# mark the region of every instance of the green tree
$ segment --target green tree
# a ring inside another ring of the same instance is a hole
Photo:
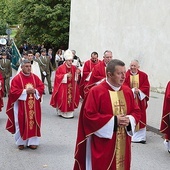
[[[70,0],[20,0],[20,4],[22,4],[23,5],[18,7],[16,13],[20,14],[19,15],[21,26],[19,31],[16,37],[18,43],[23,43],[23,41],[27,41],[31,44],[44,44],[47,46],[49,45],[55,47],[60,47],[61,45],[66,47],[68,46],[69,32],[70,10]]]
[[[2,35],[6,34],[5,31],[6,26],[7,22],[6,24],[5,13],[6,5],[5,0],[3,0],[1,1],[0,10],[0,15],[1,13],[0,22],[0,35]]]
[[[1,16],[0,19],[0,35],[4,35],[7,33],[5,32],[6,28],[7,28],[14,24],[17,24],[18,22],[18,16],[16,12],[17,6],[18,8],[18,2],[21,0],[1,0],[0,11]]]

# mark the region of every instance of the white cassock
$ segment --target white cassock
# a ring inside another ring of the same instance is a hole
[[[135,142],[146,141],[146,127],[145,127],[141,129],[140,129],[137,131],[135,133],[132,138],[132,142]],[[139,92],[138,98],[142,101],[146,96],[140,89]],[[133,92],[135,98],[134,90],[136,89],[132,88],[132,92]]]

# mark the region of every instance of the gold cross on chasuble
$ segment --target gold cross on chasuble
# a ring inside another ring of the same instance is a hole
[[[118,127],[117,130],[118,131],[113,133],[116,133],[116,141],[115,152],[116,166],[116,170],[125,170],[124,164],[125,158],[126,140],[126,132],[124,127]],[[109,91],[112,106],[113,114],[116,115],[122,115],[122,114],[126,115],[127,111],[127,107],[123,91],[122,90],[120,91]]]

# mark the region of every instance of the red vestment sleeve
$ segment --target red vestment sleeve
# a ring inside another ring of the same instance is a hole
[[[162,116],[160,128],[160,132],[166,134],[167,137],[170,141],[170,83],[169,81],[166,87],[163,106]]]

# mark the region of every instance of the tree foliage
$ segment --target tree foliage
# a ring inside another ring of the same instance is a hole
[[[19,6],[18,6],[16,11],[15,12],[19,14],[19,21],[21,25],[17,35],[16,38],[18,42],[18,43],[22,43],[25,41],[29,42],[31,44],[44,44],[47,46],[51,45],[49,46],[58,47],[63,46],[67,47],[68,45],[69,31],[70,9],[70,0],[20,0],[19,4],[23,4]]]
[[[18,4],[19,0],[1,0],[0,11],[1,16],[0,19],[0,35],[4,35],[7,33],[5,32],[6,28],[7,28],[11,25],[18,23],[18,15],[16,15],[16,11]]]
[[[0,20],[0,35],[5,33],[6,28],[8,28],[12,25],[19,25],[19,28],[16,37],[15,37],[18,45],[23,44],[25,41],[31,44],[44,44],[47,46],[52,46],[56,48],[63,46],[68,47],[69,32],[70,10],[70,0],[1,0],[0,11],[1,15]]]

